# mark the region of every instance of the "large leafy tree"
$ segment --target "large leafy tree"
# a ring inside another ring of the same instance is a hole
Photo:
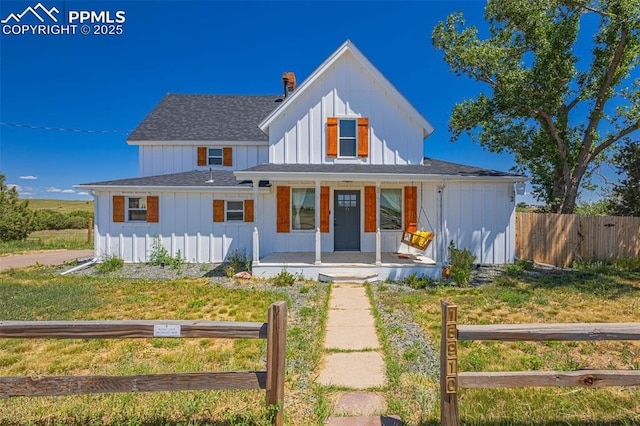
[[[17,191],[14,186],[10,188],[5,185],[5,176],[0,172],[0,241],[22,240],[26,238],[33,228],[34,214],[28,207],[28,202],[24,200],[19,199]]]
[[[640,142],[636,141],[624,146],[616,156],[617,170],[623,177],[618,184],[615,184],[612,191],[611,204],[610,208],[615,214],[623,216],[640,216]]]
[[[487,90],[474,99],[466,99],[455,106],[449,124],[454,140],[466,133],[492,152],[513,152],[517,165],[514,170],[531,175],[536,196],[554,212],[570,213],[574,211],[579,190],[591,184],[591,174],[600,162],[607,160],[618,145],[640,128],[640,79],[638,71],[640,47],[640,1],[633,0],[489,0],[484,14],[489,26],[489,35],[481,40],[477,27],[467,25],[461,12],[450,15],[433,30],[433,45],[444,52],[444,58],[454,73],[471,78],[486,85]],[[591,54],[578,57],[578,38],[581,45],[591,39]]]

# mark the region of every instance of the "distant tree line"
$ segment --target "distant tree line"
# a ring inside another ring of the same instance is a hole
[[[84,211],[75,211],[68,213],[63,213],[48,209],[38,210],[34,211],[28,208],[28,200],[20,200],[17,190],[13,187],[9,188],[5,183],[5,176],[0,172],[0,241],[25,240],[32,231],[47,230],[76,229],[82,229],[88,227],[88,220],[93,217],[93,213]]]

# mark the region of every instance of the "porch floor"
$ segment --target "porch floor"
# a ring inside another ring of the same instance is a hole
[[[343,267],[366,267],[375,266],[375,253],[353,252],[325,252],[321,253],[321,265],[333,265]],[[275,252],[267,255],[260,259],[260,264],[266,265],[285,264],[289,266],[308,265],[315,265],[315,253],[311,252]],[[381,253],[381,261],[384,266],[435,266],[436,262],[431,258],[421,255],[397,253]]]
[[[424,255],[396,253],[381,253],[381,265],[375,265],[375,253],[353,252],[321,252],[321,264],[315,264],[315,252],[275,252],[265,256],[253,265],[253,275],[261,277],[272,277],[277,275],[284,269],[293,274],[300,274],[310,279],[319,280],[328,275],[345,277],[344,281],[350,281],[348,277],[356,277],[366,275],[375,281],[388,279],[397,280],[412,274],[423,275],[435,278],[439,278],[440,270],[436,261]]]

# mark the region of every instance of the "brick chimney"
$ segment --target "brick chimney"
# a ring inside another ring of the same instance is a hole
[[[282,76],[283,87],[284,91],[284,96],[286,97],[294,91],[296,87],[296,81],[295,76],[293,72],[285,72]]]

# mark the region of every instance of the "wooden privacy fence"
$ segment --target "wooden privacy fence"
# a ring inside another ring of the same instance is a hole
[[[457,340],[536,341],[582,341],[605,340],[640,340],[640,323],[588,323],[542,324],[474,325],[457,325],[457,305],[441,300],[442,321],[440,367],[441,422],[444,426],[460,425],[457,392],[459,388],[499,388],[522,387],[589,387],[622,386],[640,386],[640,370],[599,370],[553,371],[483,372],[458,372]]]
[[[554,214],[526,213],[516,212],[516,256],[523,259],[530,259],[538,262],[560,266],[570,266],[575,260],[588,261],[593,261],[640,257],[640,217],[592,216],[582,216],[566,214]]]
[[[23,396],[52,396],[106,393],[244,389],[266,389],[266,403],[268,407],[275,407],[272,423],[278,425],[282,424],[284,387],[287,307],[285,302],[276,302],[268,308],[268,323],[246,322],[181,321],[164,320],[148,321],[144,320],[128,321],[0,321],[0,338],[59,339],[94,339],[149,338],[238,338],[267,339],[266,371],[238,371],[158,374],[123,376],[52,376],[30,377],[0,377],[0,398]]]

